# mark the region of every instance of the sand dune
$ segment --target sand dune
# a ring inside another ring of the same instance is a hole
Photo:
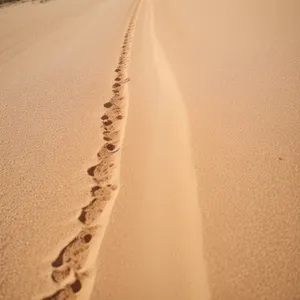
[[[57,0],[44,3],[25,3],[0,9],[0,151],[1,155],[0,206],[1,210],[0,225],[0,299],[81,299],[85,300],[164,299],[181,300],[196,299],[249,300],[256,299],[287,300],[300,298],[299,197],[299,136],[300,132],[299,75],[300,40],[296,29],[299,24],[299,5],[294,1],[231,1],[224,3],[211,1],[107,0]]]

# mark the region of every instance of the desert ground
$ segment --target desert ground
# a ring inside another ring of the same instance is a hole
[[[30,1],[0,6],[0,300],[12,300],[300,300],[300,2],[295,0],[227,0],[53,0],[48,2]]]

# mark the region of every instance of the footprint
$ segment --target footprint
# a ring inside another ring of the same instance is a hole
[[[92,224],[95,220],[99,218],[109,200],[112,198],[112,192],[118,188],[114,185],[110,185],[109,183],[109,185],[102,187],[97,186],[99,187],[93,189],[92,192],[93,197],[95,197],[90,204],[83,208],[81,213],[79,217],[79,221],[88,226]]]
[[[93,191],[93,197],[98,198],[104,200],[109,200],[111,197],[112,190],[114,190],[113,185],[109,184],[108,185],[101,187],[100,187]]]
[[[122,107],[121,107],[123,103],[122,103],[123,98],[118,95],[114,95],[116,96],[112,97],[110,101],[104,104],[104,107],[108,109],[105,114],[108,118],[117,114],[123,113],[122,112]]]
[[[109,119],[103,121],[103,125],[107,127],[108,126],[112,125],[113,123],[113,121]]]
[[[120,128],[119,124],[118,124],[115,122],[110,125],[103,125],[103,132],[108,132],[106,131],[112,132],[118,130]]]
[[[109,131],[110,132],[116,131],[120,129],[121,127],[120,120],[122,119],[123,115],[122,113],[114,115],[113,115],[111,119],[109,119],[103,123],[101,127],[103,128],[103,132]]]
[[[115,88],[112,90],[114,94],[114,95],[121,96],[119,95],[123,94],[124,90],[124,86],[120,86],[120,87]]]
[[[112,143],[107,143],[106,146],[107,149],[112,152],[116,150],[116,144]]]
[[[128,62],[128,58],[124,55],[121,55],[119,59],[119,65],[121,65]]]
[[[110,108],[114,105],[110,102],[108,102],[103,105],[105,108]]]
[[[118,68],[120,68],[123,72],[125,70],[128,65],[129,60],[128,62],[128,60],[124,60],[120,61],[120,59],[118,63]]]
[[[91,241],[94,236],[96,232],[97,227],[89,227],[83,229],[66,247],[62,249],[57,258],[51,263],[54,268],[58,268],[64,265],[66,265],[75,270],[81,270],[88,256],[88,251]]]
[[[108,114],[112,116],[108,119],[103,121],[103,125],[106,127],[112,126],[117,127],[117,126],[120,127],[119,125],[121,124],[117,124],[119,121],[123,119],[123,113],[116,114],[118,113],[114,112],[110,113],[112,114]],[[104,123],[105,121],[105,125]]]
[[[112,177],[113,169],[115,166],[115,165],[112,159],[106,159],[108,160],[103,160],[98,164],[88,169],[87,172],[89,175],[93,177],[95,182],[101,186],[102,186],[108,183],[108,182],[111,178]]]
[[[98,158],[102,160],[108,159],[111,155],[111,152],[109,151],[108,150],[105,145],[106,145],[106,144],[102,146],[100,150],[97,154]]]
[[[113,88],[117,88],[121,87],[121,83],[114,83],[113,86]]]
[[[69,277],[71,273],[71,270],[69,266],[62,266],[62,267],[53,271],[51,276],[53,281],[57,283],[60,283]]]
[[[116,130],[114,131],[104,131],[103,134],[103,139],[106,141],[118,142],[120,139],[120,131]]]
[[[114,111],[118,110],[119,107],[120,109],[120,106],[122,103],[124,99],[124,97],[119,96],[115,96],[111,98],[110,101],[114,106],[111,110],[115,110]]]
[[[47,297],[43,298],[43,300],[75,300],[77,298],[73,291],[72,290],[71,286],[70,286],[65,287],[65,288],[58,291],[52,295]]]
[[[77,294],[82,288],[82,283],[80,279],[76,278],[76,279],[73,283],[69,284],[62,289],[59,290],[52,295],[47,297],[43,298],[43,300],[75,300],[77,297],[76,293]]]
[[[116,116],[122,114],[123,110],[122,107],[121,107],[124,101],[122,100],[125,98],[121,97],[115,97],[111,99],[112,106],[105,114],[109,119],[113,119]]]
[[[97,154],[98,158],[101,159],[107,159],[115,153],[119,151],[120,149],[120,147],[118,147],[117,143],[105,143]]]
[[[126,83],[130,81],[131,80],[127,77],[124,78],[124,79],[120,81],[115,83],[113,86],[113,88],[116,88],[121,87],[126,84]]]
[[[99,218],[100,215],[103,211],[109,199],[105,200],[99,199],[100,198],[95,198],[89,205],[82,209],[81,215],[78,217],[79,221],[88,226],[92,224],[95,220]]]

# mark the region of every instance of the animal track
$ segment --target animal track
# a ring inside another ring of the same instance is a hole
[[[129,81],[127,73],[127,67],[129,63],[132,37],[138,10],[141,0],[137,3],[125,34],[121,48],[117,66],[115,70],[116,76],[111,88],[112,95],[110,100],[103,104],[105,110],[101,118],[102,137],[105,142],[97,153],[98,163],[87,169],[87,174],[92,177],[95,184],[91,189],[91,202],[82,208],[78,220],[82,226],[81,231],[61,250],[56,258],[52,263],[52,271],[51,278],[58,286],[57,291],[42,300],[64,300],[77,299],[77,295],[82,288],[83,280],[88,274],[82,272],[89,257],[90,249],[93,244],[94,238],[100,227],[97,223],[108,202],[116,197],[118,187],[112,182],[119,167],[118,162],[118,154],[122,144],[122,135],[124,131],[124,119],[126,119],[127,111],[126,85]]]

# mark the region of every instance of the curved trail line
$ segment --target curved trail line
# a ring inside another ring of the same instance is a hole
[[[99,251],[104,233],[112,207],[118,193],[119,188],[114,181],[118,178],[120,166],[121,150],[123,142],[128,108],[127,85],[129,81],[127,74],[127,70],[131,49],[131,45],[139,7],[141,1],[137,1],[133,13],[125,33],[117,66],[115,70],[116,76],[112,88],[112,96],[110,100],[104,104],[105,111],[101,118],[102,124],[102,136],[105,143],[97,153],[98,163],[87,170],[88,175],[92,177],[95,184],[91,190],[91,202],[86,206],[82,208],[78,219],[82,226],[80,231],[60,252],[52,263],[52,272],[51,279],[57,284],[58,289],[49,296],[43,298],[43,300],[67,300],[80,298],[83,289],[87,280],[91,279],[93,270],[97,257],[96,253]],[[85,299],[88,299],[85,293]]]

